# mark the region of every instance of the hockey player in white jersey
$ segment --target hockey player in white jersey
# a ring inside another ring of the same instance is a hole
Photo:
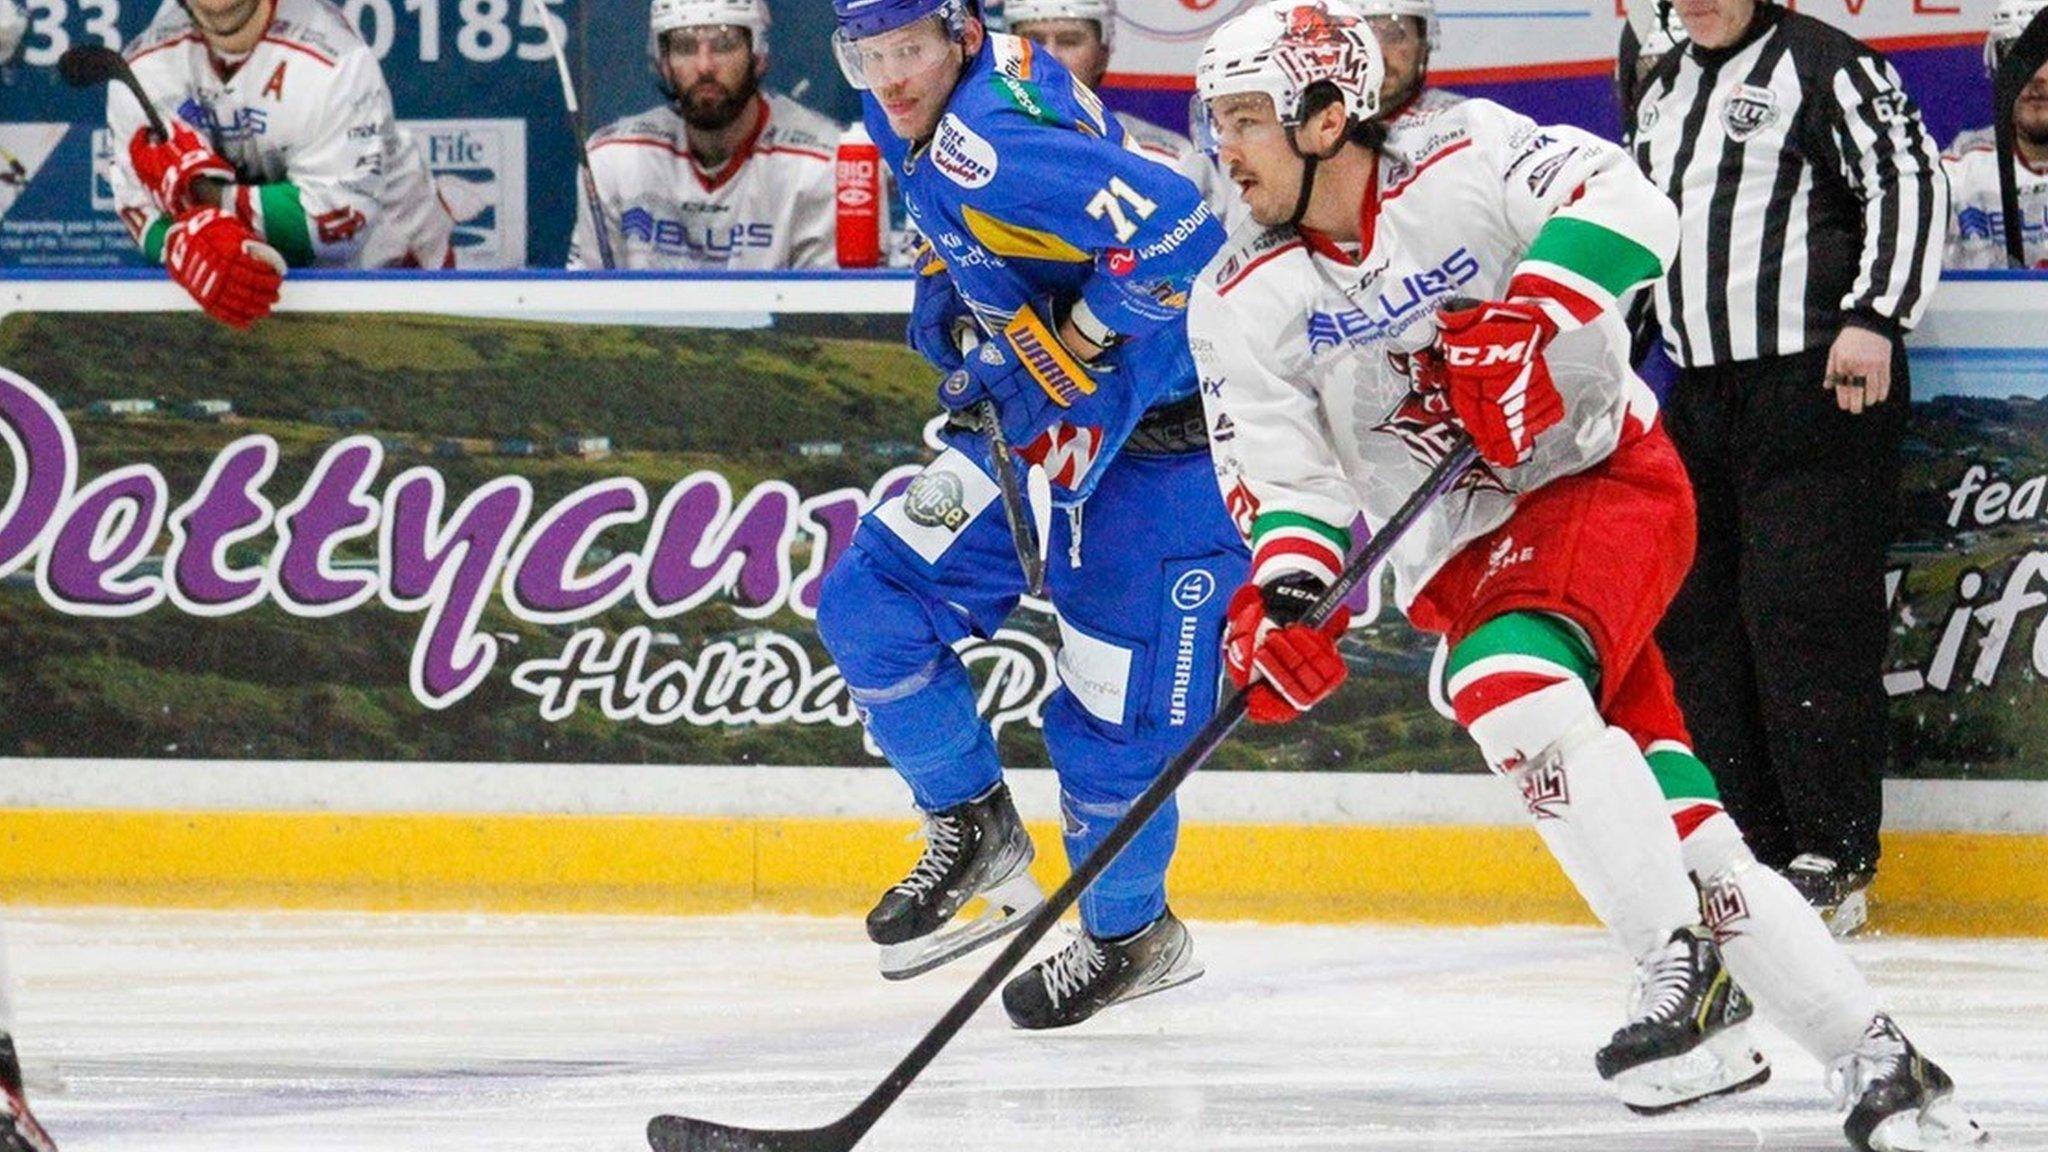
[[[1253,579],[1232,598],[1226,662],[1258,721],[1287,722],[1335,690],[1346,674],[1333,627],[1314,631],[1298,621],[1343,565],[1354,515],[1379,526],[1465,434],[1483,459],[1425,514],[1390,557],[1399,603],[1419,628],[1448,638],[1448,697],[1491,768],[1517,785],[1544,841],[1596,915],[1639,962],[1629,1019],[1595,1061],[1632,1109],[1657,1112],[1763,1082],[1769,1068],[1742,1035],[1750,992],[1777,1023],[1825,1062],[1850,1112],[1844,1131],[1860,1150],[1969,1142],[1983,1134],[1952,1102],[1950,1080],[1908,1044],[1811,908],[1782,877],[1756,864],[1693,753],[1651,632],[1690,564],[1693,497],[1649,390],[1630,370],[1618,299],[1657,276],[1677,243],[1676,212],[1617,147],[1575,128],[1542,126],[1486,100],[1471,100],[1392,130],[1379,119],[1383,69],[1378,42],[1338,0],[1280,0],[1228,22],[1205,47],[1196,76],[1213,142],[1255,216],[1212,261],[1190,300],[1190,340],[1201,370],[1219,484],[1254,549]]]
[[[109,88],[107,120],[118,149],[111,174],[118,212],[150,259],[160,260],[208,311],[230,324],[247,325],[267,312],[277,287],[259,266],[356,268],[452,266],[452,220],[438,199],[420,146],[396,122],[392,100],[374,53],[337,8],[324,0],[182,0],[168,5],[125,53],[142,87],[173,130],[169,140],[155,141],[141,109],[123,86]]]
[[[1441,47],[1441,25],[1434,0],[1362,0],[1352,6],[1364,17],[1381,47],[1385,70],[1380,93],[1381,118],[1391,125],[1407,117],[1425,118],[1464,99],[1460,94],[1428,85],[1428,69],[1431,58]]]
[[[2003,269],[2009,267],[1995,130],[1990,126],[1961,133],[1941,159],[1951,187],[1951,218],[1944,266],[1953,269]],[[2019,203],[2026,268],[2048,269],[2048,64],[2044,64],[2023,88],[2010,112],[2015,141],[2014,172]],[[2048,0],[1999,0],[1985,45],[1986,68],[1995,76],[2007,52],[2030,23],[2048,7]]]
[[[1113,54],[1117,0],[1007,0],[1002,9],[1009,31],[1051,52],[1090,92],[1100,91]],[[1212,159],[1185,137],[1128,113],[1116,112],[1114,116],[1126,130],[1126,145],[1186,175],[1197,187],[1225,228],[1233,228],[1247,216],[1243,205]]]
[[[607,126],[588,144],[591,166],[616,258],[627,269],[714,270],[814,269],[836,267],[835,153],[841,126],[787,97],[759,91],[769,60],[770,12],[765,0],[654,0],[649,11],[654,65],[668,102]],[[601,266],[587,200],[579,190],[579,214],[567,267],[590,270]]]

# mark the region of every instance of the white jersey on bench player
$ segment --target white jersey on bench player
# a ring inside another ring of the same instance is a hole
[[[655,67],[670,101],[609,125],[591,139],[587,150],[617,265],[629,269],[753,271],[836,267],[835,151],[840,131],[838,124],[784,96],[763,94],[757,86],[767,67],[768,10],[764,0],[654,0],[650,21]],[[579,186],[579,212],[567,266],[578,271],[603,267],[586,198]]]

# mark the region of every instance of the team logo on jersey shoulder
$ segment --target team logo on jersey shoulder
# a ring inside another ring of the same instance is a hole
[[[1776,122],[1779,116],[1777,95],[1771,89],[1746,83],[1738,85],[1730,94],[1723,108],[1723,120],[1726,131],[1731,140],[1739,143],[1749,140]]]
[[[945,175],[955,183],[972,190],[986,187],[994,179],[998,166],[997,152],[990,143],[974,131],[955,114],[948,113],[939,123],[931,150],[932,163]]]

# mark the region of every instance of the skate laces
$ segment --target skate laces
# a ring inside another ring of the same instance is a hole
[[[1907,1056],[1907,1047],[1904,1040],[1885,1017],[1875,1019],[1857,1048],[1829,1063],[1826,1073],[1826,1083],[1834,1095],[1835,1108],[1842,1111],[1855,1103],[1872,1084],[1899,1075]]]
[[[918,835],[926,841],[927,847],[909,875],[894,888],[914,896],[922,896],[937,887],[945,878],[957,859],[964,842],[965,821],[957,817],[929,815]]]
[[[1047,962],[1043,975],[1043,981],[1052,1005],[1056,1006],[1080,993],[1098,975],[1106,969],[1108,957],[1097,941],[1085,933],[1076,933],[1070,943]]]
[[[1674,938],[1659,955],[1645,962],[1637,970],[1635,1001],[1638,1019],[1670,1020],[1681,1014],[1696,971],[1689,941]]]

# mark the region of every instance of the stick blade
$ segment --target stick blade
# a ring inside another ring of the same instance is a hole
[[[650,1120],[646,1132],[652,1152],[849,1152],[855,1142],[842,1131],[842,1124],[810,1129],[756,1129],[724,1125],[679,1115],[659,1115]]]
[[[57,63],[58,71],[66,83],[74,87],[85,88],[106,83],[118,76],[124,63],[119,53],[104,45],[75,45],[63,53]]]

